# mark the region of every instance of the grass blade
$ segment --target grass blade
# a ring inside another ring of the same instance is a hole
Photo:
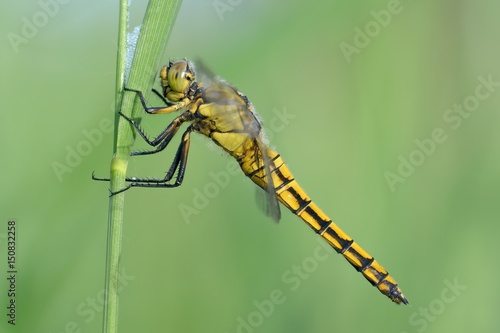
[[[182,0],[151,0],[148,5],[137,43],[127,82],[128,87],[144,91],[149,91],[154,80],[160,59],[171,31],[181,4]],[[124,201],[125,192],[109,197],[108,236],[106,266],[104,313],[103,333],[117,333],[118,315],[119,261],[121,250]],[[128,0],[120,0],[119,39],[116,84],[116,111],[121,110],[124,114],[134,117],[142,112],[142,108],[136,94],[128,91],[123,92],[125,76],[126,36],[128,12]],[[132,145],[134,141],[134,133],[129,123],[116,114],[115,125],[114,154],[111,162],[110,179],[110,190],[115,192],[125,187],[125,176]]]

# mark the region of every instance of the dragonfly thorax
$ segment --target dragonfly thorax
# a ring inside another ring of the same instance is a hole
[[[170,62],[168,66],[163,67],[160,72],[161,83],[163,90],[164,97],[168,98],[170,101],[175,102],[179,101],[187,97],[190,89],[195,82],[195,75],[193,67],[187,60],[179,60],[175,62]]]

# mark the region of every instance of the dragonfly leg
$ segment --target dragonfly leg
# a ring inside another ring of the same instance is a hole
[[[131,187],[131,184],[130,184],[124,188],[114,192],[109,189],[110,195],[110,197],[116,194],[123,192],[127,190]],[[95,172],[92,172],[92,179],[98,181],[110,181],[110,179],[108,178],[103,178],[97,177],[95,176]]]
[[[174,112],[180,109],[185,106],[187,102],[182,101],[177,103],[173,103],[169,102],[164,98],[162,96],[162,100],[167,104],[167,107],[148,107],[144,96],[142,92],[142,91],[125,87],[124,86],[124,90],[129,91],[135,92],[138,96],[145,111],[149,114],[164,114]],[[161,96],[161,94],[155,90],[154,91],[157,95]]]
[[[123,192],[133,187],[145,187],[168,188],[178,187],[182,184],[186,167],[190,144],[190,133],[192,129],[190,126],[183,135],[181,143],[179,146],[174,159],[167,173],[164,178],[160,179],[149,178],[127,177],[125,180],[131,184],[117,191],[113,192],[110,189],[110,196]],[[104,178],[96,177],[93,171],[92,176],[92,180],[103,181],[109,181],[109,178]],[[173,177],[177,169],[178,171],[175,182],[172,184],[168,183]]]
[[[168,106],[169,106],[176,104],[169,101],[157,90],[153,88],[152,91],[154,93]]]
[[[140,155],[144,155],[157,153],[161,151],[169,144],[171,140],[175,135],[182,124],[186,121],[190,120],[190,116],[189,112],[184,113],[176,118],[168,125],[166,129],[159,134],[154,140],[150,140],[136,121],[128,117],[119,111],[118,113],[124,118],[132,125],[143,139],[150,145],[157,148],[151,151],[136,151],[131,153],[132,156]]]
[[[144,109],[147,113],[153,113],[157,110],[165,109],[167,107],[161,106],[163,107],[149,107],[146,102],[146,100],[143,93],[139,90],[126,87],[124,87],[125,92],[126,91],[130,91],[135,92],[138,96]],[[177,103],[173,103],[166,100],[156,89],[152,89],[152,90],[156,95],[160,97],[160,99],[169,107],[173,106]]]
[[[92,180],[101,181],[110,181],[110,179],[109,178],[105,178],[97,177],[95,175],[95,171],[93,171],[92,174]]]
[[[190,126],[183,135],[181,143],[179,146],[174,159],[167,173],[164,178],[160,179],[141,178],[133,177],[126,178],[126,181],[131,183],[128,187],[119,191],[121,192],[131,187],[145,187],[168,188],[176,187],[182,184],[186,167],[190,144],[190,133],[192,129]],[[171,184],[169,182],[173,177],[177,170],[177,174],[175,182]]]

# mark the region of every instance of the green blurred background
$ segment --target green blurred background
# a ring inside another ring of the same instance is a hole
[[[207,148],[206,139],[194,136],[184,186],[173,190],[135,189],[127,192],[121,263],[124,270],[120,305],[119,332],[471,332],[499,332],[498,260],[493,247],[499,235],[500,93],[498,84],[483,88],[478,77],[500,82],[499,1],[372,1],[368,4],[346,1],[206,1],[184,0],[163,59],[202,58],[211,69],[234,84],[250,98],[269,129],[272,142],[312,199],[396,278],[411,304],[397,307],[377,291],[339,255],[317,258],[318,238],[302,221],[287,211],[278,226],[265,217],[255,203],[254,186],[243,174],[231,175],[227,185],[214,187],[213,174],[223,173],[233,162],[218,150]],[[1,332],[97,332],[101,331],[108,202],[107,184],[90,181],[92,170],[103,176],[108,174],[113,135],[104,124],[112,122],[117,28],[117,1],[71,1],[60,5],[26,41],[13,47],[8,36],[21,35],[25,20],[43,19],[43,1],[1,2],[1,116],[2,150],[0,202]],[[18,231],[17,326],[6,324],[7,289],[5,252],[7,219],[16,219]],[[130,160],[129,175],[158,176],[167,170],[176,148],[172,147],[160,155]],[[142,124],[152,135],[160,132],[172,116],[145,117]],[[131,26],[139,25],[147,2],[132,1]],[[447,138],[443,143],[428,143],[437,128]],[[282,294],[279,305],[268,306],[273,292]],[[472,112],[447,111],[465,102]],[[206,191],[212,196],[204,202],[195,194]],[[302,267],[308,274],[293,274],[293,266]],[[416,141],[427,143],[427,154],[417,147]],[[186,217],[181,210],[190,206],[193,214]],[[386,180],[389,172],[396,181],[392,185]],[[416,166],[410,167],[402,160],[412,160]],[[67,167],[56,173],[54,165]],[[359,36],[366,28],[371,36]],[[70,151],[83,152],[72,158]],[[482,100],[473,97],[478,89]]]

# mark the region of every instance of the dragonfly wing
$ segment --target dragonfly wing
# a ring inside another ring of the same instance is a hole
[[[278,199],[277,200],[274,184],[271,173],[275,168],[270,159],[267,153],[267,147],[258,139],[256,139],[257,146],[260,151],[258,154],[261,157],[256,156],[256,160],[263,164],[258,167],[262,167],[264,171],[266,179],[265,181],[266,185],[265,189],[267,200],[265,200],[266,205],[265,210],[266,214],[272,218],[276,222],[280,221],[281,215]]]
[[[263,187],[265,191],[264,210],[274,221],[278,222],[281,217],[279,203],[276,195],[271,172],[274,168],[267,152],[267,146],[264,142],[262,135],[262,126],[260,121],[248,98],[227,82],[214,74],[199,58],[194,63],[197,77],[205,88],[206,97],[205,102],[211,102],[217,104],[213,109],[211,116],[216,117],[218,129],[222,131],[243,131],[242,135],[248,136],[248,140],[253,140],[255,144],[254,159],[257,165],[258,170],[262,169],[262,181],[265,185]],[[259,188],[258,193],[262,193]],[[220,112],[223,108],[224,112]]]
[[[218,82],[218,77],[207,65],[206,67],[205,63],[199,58],[194,61],[194,66],[196,74],[197,79],[199,82],[203,82],[207,86]]]

